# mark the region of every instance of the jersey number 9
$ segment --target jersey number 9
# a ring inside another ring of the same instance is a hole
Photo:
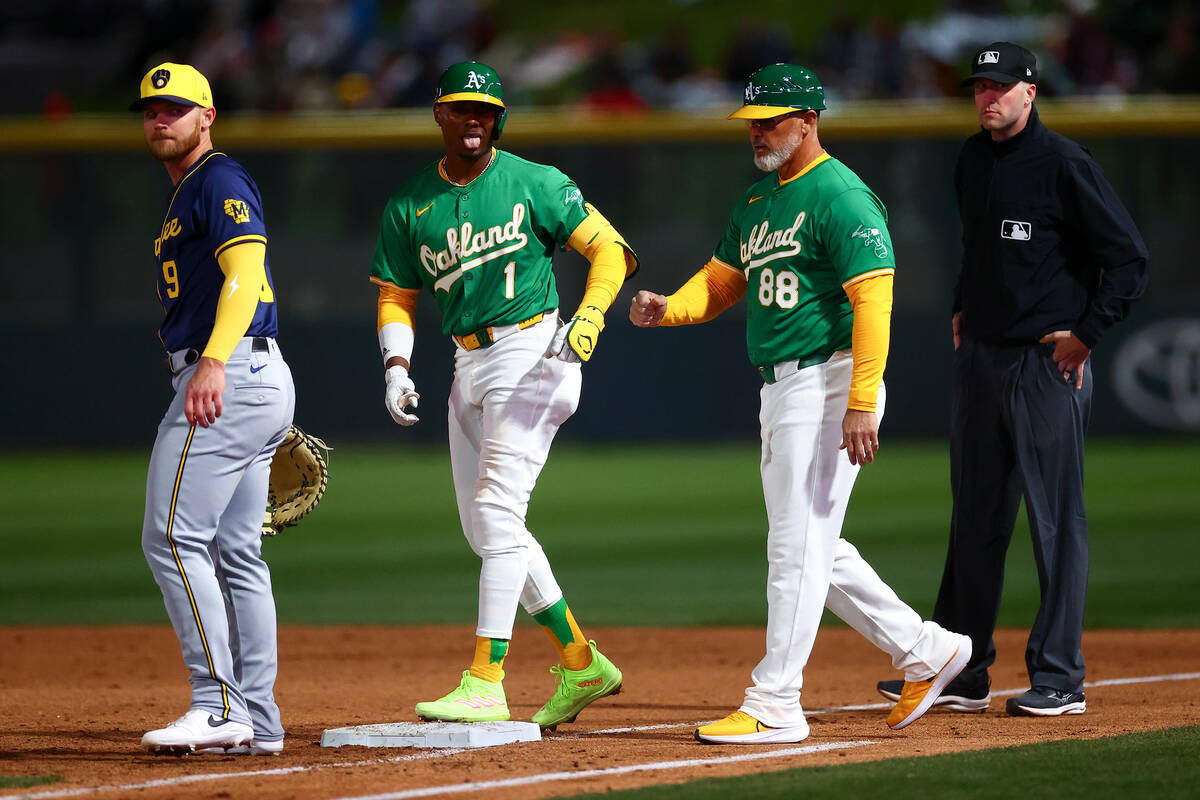
[[[162,268],[164,280],[167,286],[167,296],[172,299],[179,297],[179,282],[175,260],[163,261]]]

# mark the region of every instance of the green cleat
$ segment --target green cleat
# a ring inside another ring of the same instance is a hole
[[[558,665],[550,668],[550,672],[558,676],[558,685],[553,696],[531,719],[543,729],[553,730],[558,724],[573,722],[581,711],[596,700],[620,692],[623,677],[621,672],[609,659],[599,652],[594,641],[589,641],[593,662],[584,670],[574,671]]]
[[[445,696],[435,701],[417,703],[415,707],[416,715],[427,721],[476,722],[505,721],[511,719],[502,683],[494,683],[474,677],[466,670],[458,687]]]

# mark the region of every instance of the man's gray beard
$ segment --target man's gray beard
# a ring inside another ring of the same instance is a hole
[[[778,148],[762,156],[754,156],[754,163],[756,167],[765,172],[773,172],[785,163],[795,152],[801,144],[801,137],[797,131]]]

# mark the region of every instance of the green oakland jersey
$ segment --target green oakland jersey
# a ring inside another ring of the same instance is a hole
[[[463,336],[489,326],[511,325],[556,307],[559,302],[551,263],[555,247],[565,247],[572,232],[587,216],[581,192],[570,179],[554,167],[537,164],[496,149],[490,166],[467,186],[451,184],[439,161],[422,170],[390,198],[385,209],[371,269],[371,280],[410,289],[429,288],[442,312],[444,334]]]
[[[747,344],[750,360],[757,367],[793,360],[824,357],[851,346],[853,315],[844,285],[875,273],[893,272],[895,264],[883,203],[848,167],[824,153],[794,178],[781,182],[775,172],[756,183],[738,200],[724,235],[713,254],[715,259],[743,272],[747,280]]]

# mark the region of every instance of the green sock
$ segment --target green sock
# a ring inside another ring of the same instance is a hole
[[[582,670],[590,665],[592,658],[589,644],[573,616],[564,598],[550,607],[534,615],[535,621],[543,627],[559,655],[560,660],[565,668],[574,671]]]

